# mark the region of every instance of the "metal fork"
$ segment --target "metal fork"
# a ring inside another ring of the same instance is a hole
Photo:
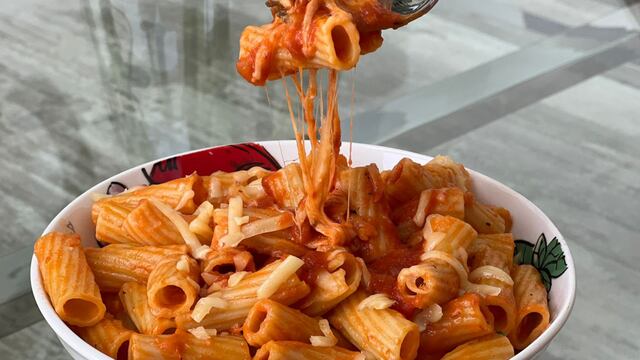
[[[439,0],[392,0],[391,11],[402,16],[402,25],[414,20],[430,11],[436,4]]]

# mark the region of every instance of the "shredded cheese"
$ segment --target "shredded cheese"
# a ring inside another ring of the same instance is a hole
[[[237,285],[247,274],[250,274],[246,271],[241,271],[239,272],[234,273],[229,277],[228,281],[228,285],[229,287],[233,287]]]
[[[191,318],[195,321],[199,323],[213,308],[224,309],[228,308],[228,302],[220,297],[219,295],[214,293],[206,297],[200,299],[196,304],[191,314]]]
[[[195,194],[193,190],[189,190],[184,193],[178,203],[175,207],[174,209],[178,211],[179,210],[185,206],[187,202],[193,198]]]
[[[192,253],[192,254],[195,259],[202,260],[206,259],[207,255],[212,251],[209,246],[205,245],[201,245],[196,249]]]
[[[256,292],[258,299],[268,298],[276,292],[280,286],[286,282],[298,269],[304,265],[304,261],[290,254],[286,259],[279,264],[261,285]]]
[[[375,294],[368,297],[363,300],[358,304],[357,309],[361,311],[365,309],[373,309],[378,310],[387,309],[395,303],[395,300],[391,299],[385,294],[379,293],[381,294]]]
[[[472,282],[478,279],[483,279],[488,278],[497,280],[512,286],[514,283],[510,275],[505,272],[500,268],[488,265],[487,265],[476,268],[469,274],[469,278]]]
[[[215,176],[211,176],[210,180],[209,189],[209,196],[212,198],[220,198],[224,197],[224,194],[221,181],[216,177]]]
[[[461,286],[461,292],[474,292],[484,296],[497,296],[502,290],[498,287],[487,285],[470,283],[468,280],[468,275],[466,270],[459,260],[445,252],[432,250],[425,253],[421,256],[421,260],[424,261],[430,259],[437,259],[448,263],[458,274]]]
[[[188,258],[186,255],[182,255],[176,264],[176,269],[181,272],[183,273],[187,273],[191,270],[190,269]]]
[[[443,314],[441,306],[437,304],[433,304],[418,312],[414,317],[412,321],[418,325],[420,332],[424,331],[429,323],[434,323],[440,320]]]
[[[243,202],[241,197],[237,196],[229,199],[228,218],[228,233],[229,235],[240,232],[241,226],[233,219],[243,217]]]
[[[222,248],[223,247],[236,247],[241,241],[245,239],[244,233],[240,232],[236,232],[236,233],[224,235],[224,236],[220,238],[219,242]]]
[[[359,264],[361,268],[362,274],[362,282],[363,280],[365,286],[368,288],[371,280],[371,274],[368,269],[363,259],[359,257],[356,257],[356,260]]]
[[[182,217],[178,212],[167,205],[158,200],[154,198],[149,198],[148,201],[154,206],[173,223],[176,228],[177,228],[183,239],[192,252],[192,254],[195,258],[199,259],[199,257],[195,255],[196,250],[202,246],[195,234],[192,233],[189,229],[188,223]]]
[[[197,338],[201,340],[206,340],[211,338],[212,337],[217,335],[217,330],[215,329],[205,329],[204,327],[200,326],[192,329],[187,330]]]
[[[318,324],[320,329],[324,336],[310,336],[310,342],[312,346],[321,347],[329,347],[334,346],[338,343],[337,338],[333,333],[328,321],[328,320],[324,319],[320,319]]]
[[[429,205],[431,197],[431,189],[426,190],[422,191],[420,196],[419,201],[417,208],[416,213],[413,218],[414,223],[419,227],[423,227],[425,222],[426,216],[426,210]]]
[[[440,232],[435,232],[429,231],[428,233],[425,229],[423,237],[427,244],[426,250],[429,251],[434,250],[446,237],[446,233]],[[424,228],[427,229],[427,227]]]
[[[244,216],[240,217],[237,217],[233,218],[233,219],[236,224],[240,226],[245,224],[249,222],[250,219],[249,216]]]

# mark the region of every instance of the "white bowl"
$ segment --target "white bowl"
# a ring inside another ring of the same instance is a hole
[[[228,171],[253,165],[253,160],[266,165],[274,164],[274,157],[281,166],[297,160],[297,152],[294,140],[261,142],[257,144],[236,145],[198,150],[151,162],[130,169],[101,182],[78,197],[62,210],[45,229],[44,233],[55,231],[74,231],[80,234],[85,247],[96,247],[95,228],[91,220],[92,194],[112,192],[115,188],[125,185],[129,187],[149,184],[149,178],[164,181],[172,177],[185,175],[198,168],[201,175],[209,175],[203,172],[219,169]],[[546,348],[567,320],[574,302],[576,281],[574,263],[566,242],[556,227],[543,212],[523,196],[504,185],[484,175],[470,170],[474,183],[474,190],[480,201],[507,208],[514,218],[513,234],[516,239],[523,239],[518,246],[533,247],[542,234],[548,239],[557,238],[566,262],[566,270],[556,278],[548,278],[552,284],[549,294],[549,305],[551,313],[551,323],[548,329],[530,345],[513,358],[518,360],[533,359]],[[33,255],[30,275],[33,294],[39,309],[73,359],[109,360],[110,358],[87,344],[70,329],[56,314],[43,288],[37,260]],[[354,143],[352,150],[354,165],[359,166],[374,163],[381,169],[390,169],[402,158],[407,157],[419,163],[427,163],[431,157],[400,150],[378,146]],[[342,150],[345,154],[349,152],[348,144],[344,144]]]

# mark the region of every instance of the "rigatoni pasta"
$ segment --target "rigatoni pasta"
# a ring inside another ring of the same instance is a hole
[[[127,282],[134,281],[145,284],[152,270],[162,261],[171,258],[177,259],[188,252],[186,245],[156,246],[137,246],[125,244],[112,244],[102,248],[91,248],[85,249],[87,261],[95,276],[96,281],[102,291],[107,292],[118,292],[122,286]]]
[[[421,165],[405,157],[389,171],[380,171],[375,164],[357,167],[340,154],[341,130],[338,106],[338,71],[354,67],[360,56],[382,46],[381,30],[401,26],[414,19],[391,11],[390,2],[375,0],[269,0],[274,21],[262,26],[249,26],[242,32],[237,70],[247,81],[261,85],[270,79],[282,78],[300,161],[273,172],[255,166],[247,170],[192,175],[158,184],[130,189],[118,195],[98,195],[90,211],[96,237],[104,247],[82,250],[78,237],[54,233],[43,236],[34,246],[45,288],[57,312],[88,342],[111,357],[123,358],[128,341],[128,359],[249,359],[254,352],[254,359],[371,359],[412,360],[419,356],[426,359],[506,359],[535,339],[548,326],[550,309],[536,268],[513,265],[514,240],[509,233],[514,222],[508,210],[477,201],[472,180],[464,166],[443,155]],[[315,100],[324,96],[316,70],[329,67],[326,105]],[[302,106],[296,115],[287,84],[290,80]],[[110,314],[106,314],[100,295],[104,293]],[[232,164],[241,169],[253,164]],[[312,149],[307,153],[305,135]]]
[[[478,338],[458,346],[453,350],[444,355],[441,360],[463,360],[467,359],[482,360],[506,360],[511,358],[514,354],[514,349],[507,337],[503,335],[494,334]]]
[[[487,308],[481,296],[473,293],[468,293],[445,304],[442,308],[443,315],[439,321],[427,325],[426,330],[421,334],[420,347],[421,351],[432,352],[439,352],[451,350],[457,346],[471,340],[494,333],[493,320],[493,315]]]
[[[65,321],[72,325],[81,326],[91,326],[99,322],[104,316],[106,308],[101,298],[100,291],[85,257],[84,251],[81,246],[79,236],[75,234],[66,234],[54,232],[41,237],[36,243],[34,247],[35,254],[38,259],[40,272],[45,290],[48,294],[56,313]]]
[[[329,317],[329,322],[357,347],[370,353],[375,357],[381,359],[395,359],[399,360],[412,359],[416,357],[420,337],[418,326],[398,312],[391,309],[359,308],[360,303],[366,299],[368,295],[361,289],[339,304]]]
[[[285,340],[309,343],[312,336],[323,336],[318,320],[306,315],[298,310],[268,299],[263,299],[254,304],[249,313],[243,325],[243,334],[248,343],[253,346],[259,347],[271,341],[281,341]]]
[[[129,349],[129,343],[131,336],[136,333],[128,329],[123,326],[121,321],[106,317],[93,326],[78,328],[77,332],[79,336],[89,344],[110,357],[116,359],[126,359]]]
[[[515,349],[519,350],[523,349],[543,333],[549,325],[550,317],[545,287],[542,283],[540,275],[534,267],[530,265],[516,265],[513,270],[512,275],[514,283],[514,293],[516,304],[516,324],[514,330],[509,334],[509,338]]]
[[[42,237],[35,246],[46,289],[57,311],[87,342],[114,359],[128,351],[128,359],[198,359],[205,358],[246,359],[254,352],[257,359],[418,359],[505,359],[527,346],[549,326],[549,312],[545,289],[535,267],[513,264],[514,240],[510,233],[492,233],[504,227],[481,227],[468,222],[469,217],[480,219],[474,209],[497,216],[508,229],[509,212],[475,202],[469,175],[462,166],[442,157],[425,166],[404,159],[393,171],[380,173],[375,166],[353,168],[338,164],[335,187],[326,198],[325,214],[345,229],[341,245],[316,247],[327,238],[305,218],[307,196],[301,167],[291,165],[280,171],[268,172],[255,169],[233,173],[216,173],[202,179],[202,183],[181,182],[184,203],[153,197],[145,198],[138,189],[98,201],[96,231],[111,242],[102,248],[81,248],[78,236],[53,233]],[[65,267],[73,268],[79,282],[55,281],[64,278],[53,274],[70,274]],[[154,184],[143,189],[148,194],[156,193]],[[62,300],[77,296],[79,300],[63,305]],[[158,192],[172,194],[175,184]],[[414,195],[406,198],[403,188]],[[180,211],[185,202],[194,202]]]
[[[229,359],[238,360],[247,360],[251,358],[247,344],[240,336],[216,336],[200,339],[193,335],[183,331],[179,331],[171,335],[149,335],[135,334],[131,336],[128,357],[129,360],[145,360],[150,359],[173,360],[196,360],[200,359],[223,360]]]
[[[272,341],[260,347],[253,359],[256,360],[290,360],[294,359],[317,360],[358,360],[363,359],[362,353],[347,350],[343,348],[335,346],[331,347],[317,347],[304,343],[292,341]]]
[[[147,294],[147,286],[136,282],[128,282],[123,285],[119,293],[120,300],[123,305],[125,310],[129,317],[136,327],[139,333],[150,335],[159,335],[169,331],[176,328],[175,321],[171,318],[167,318],[159,317],[153,314],[149,305]]]
[[[179,259],[171,258],[164,260],[157,264],[150,274],[147,283],[147,295],[148,303],[152,314],[159,317],[172,318],[180,314],[187,313],[195,302],[199,293],[200,289],[198,282],[199,266],[195,260],[183,254]]]

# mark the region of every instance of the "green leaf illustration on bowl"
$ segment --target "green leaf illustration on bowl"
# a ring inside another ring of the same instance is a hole
[[[540,273],[542,281],[547,291],[550,291],[552,284],[552,279],[560,277],[566,271],[567,267],[565,256],[560,243],[556,237],[555,237],[548,243],[544,232],[538,238],[535,245],[525,240],[515,240],[514,258],[514,262],[518,264],[526,264],[534,266]]]

